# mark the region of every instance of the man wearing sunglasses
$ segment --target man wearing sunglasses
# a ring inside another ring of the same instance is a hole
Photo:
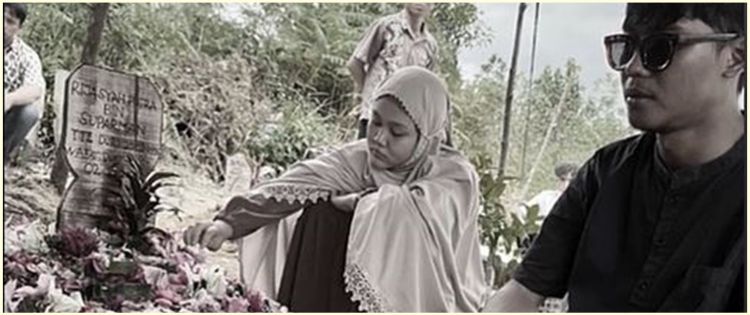
[[[543,224],[540,234],[509,282],[489,299],[484,311],[535,311],[544,297],[561,297],[568,292],[570,311],[650,312],[657,311],[746,311],[746,158],[745,120],[739,108],[738,96],[745,83],[745,34],[746,4],[692,4],[628,4],[623,25],[624,34],[606,36],[604,42],[610,67],[620,72],[630,124],[644,133],[603,147],[586,163],[557,202]]]

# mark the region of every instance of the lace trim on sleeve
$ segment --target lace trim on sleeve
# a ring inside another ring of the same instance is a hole
[[[302,187],[298,185],[269,185],[271,186],[266,186],[259,189],[262,194],[265,198],[277,200],[277,202],[286,201],[293,204],[296,201],[303,204],[309,201],[316,203],[321,200],[326,200],[330,198],[331,192],[327,190],[316,187]]]

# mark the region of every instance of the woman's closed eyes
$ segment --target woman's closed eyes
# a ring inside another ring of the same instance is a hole
[[[376,100],[373,107],[372,118],[369,124],[368,137],[368,144],[374,156],[372,160],[373,166],[378,169],[387,169],[398,166],[407,161],[413,153],[418,139],[418,132],[414,123],[396,98],[386,96]]]
[[[396,122],[388,123],[387,129],[389,133],[393,136],[398,138],[403,137],[410,135],[408,128],[400,123]],[[374,112],[374,118],[372,121],[373,126],[379,128],[385,127],[378,114]]]

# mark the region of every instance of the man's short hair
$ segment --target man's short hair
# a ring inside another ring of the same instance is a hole
[[[622,27],[624,31],[644,34],[656,32],[663,30],[683,17],[691,19],[699,19],[718,33],[738,33],[744,38],[746,34],[746,3],[628,3],[626,11],[626,16]],[[746,76],[744,72],[739,77],[737,89],[738,94],[744,88]]]
[[[623,30],[627,32],[647,33],[661,31],[682,18],[699,19],[716,31],[722,33],[738,33],[744,37],[746,33],[746,3],[628,3],[626,11],[626,17],[623,24]]]
[[[4,3],[3,5],[3,9],[6,10],[10,10],[10,13],[14,16],[19,19],[19,25],[22,26],[27,16],[28,12],[27,5],[22,3]]]
[[[574,173],[577,171],[578,167],[576,164],[572,163],[560,163],[555,167],[554,172],[557,178],[563,180],[566,175]]]

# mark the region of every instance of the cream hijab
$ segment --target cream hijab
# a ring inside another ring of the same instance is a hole
[[[459,153],[445,144],[449,122],[449,103],[447,90],[441,79],[428,70],[415,66],[408,66],[397,71],[379,87],[375,94],[374,100],[389,95],[398,100],[419,131],[419,139],[411,158],[402,165],[390,170],[374,170],[370,166],[366,140],[356,141],[343,146],[339,149],[315,159],[300,162],[292,166],[289,171],[278,178],[262,184],[258,188],[265,196],[280,200],[305,202],[328,198],[332,194],[339,194],[357,192],[373,187],[379,187],[386,183],[395,184],[408,183],[426,175],[431,169],[435,160],[429,157],[460,157]]]
[[[379,87],[375,97],[392,96],[398,100],[419,131],[419,138],[412,158],[399,167],[388,170],[374,170],[370,166],[366,140],[356,141],[315,159],[297,163],[281,177],[258,186],[255,192],[276,200],[303,204],[329,198],[336,194],[358,193],[370,187],[378,190],[362,198],[355,209],[350,231],[344,276],[347,289],[363,311],[428,312],[477,312],[484,303],[488,289],[485,285],[481,263],[477,222],[479,194],[478,178],[473,167],[459,152],[444,144],[449,126],[449,102],[447,88],[434,73],[419,67],[406,67],[397,71]]]

